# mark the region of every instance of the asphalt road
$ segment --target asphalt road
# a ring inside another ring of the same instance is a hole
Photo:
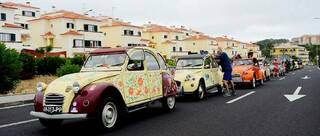
[[[133,136],[137,135],[144,136],[171,136],[175,135],[184,136],[207,136],[211,135],[220,136],[298,136],[320,136],[320,128],[320,69],[313,67],[306,67],[304,69],[288,73],[285,78],[276,78],[255,89],[238,88],[236,97],[230,97],[226,98],[220,95],[215,94],[208,96],[205,100],[198,102],[188,98],[180,99],[174,112],[167,113],[162,111],[159,105],[155,105],[150,108],[130,114],[123,126],[112,132],[105,132],[97,130],[93,121],[89,120],[83,120],[67,121],[58,129],[53,131],[45,128],[36,120],[28,114],[33,109],[32,105],[6,109],[0,109],[0,136],[7,136],[30,135],[34,136],[43,135],[84,135]],[[291,102],[283,95],[288,94],[293,94],[300,85],[302,88],[299,93],[307,96]],[[310,78],[301,79],[306,76]]]

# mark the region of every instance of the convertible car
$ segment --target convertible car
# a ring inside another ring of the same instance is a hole
[[[196,99],[200,100],[204,98],[205,94],[211,89],[215,87],[217,87],[217,91],[222,94],[222,75],[223,75],[216,61],[209,55],[200,55],[194,54],[196,55],[181,56],[183,57],[178,58],[177,63],[175,75],[175,79],[177,83],[180,96],[189,94],[194,95]]]
[[[233,68],[232,77],[235,84],[249,84],[251,88],[255,88],[256,86],[256,82],[258,81],[261,85],[264,84],[265,75],[262,69],[260,68],[259,63],[254,64],[252,60],[253,59],[238,59],[233,62]]]
[[[125,113],[134,111],[145,108],[151,103],[158,100],[162,102],[163,109],[170,111],[175,108],[175,101],[177,86],[172,76],[168,70],[165,62],[161,55],[152,48],[144,47],[135,47],[133,48],[99,49],[92,52],[86,61],[80,72],[63,76],[55,80],[48,85],[41,83],[37,83],[37,92],[34,99],[34,106],[35,110],[30,113],[33,116],[39,118],[40,122],[46,127],[56,127],[61,124],[64,119],[95,118],[99,126],[107,130],[111,130],[118,125]]]

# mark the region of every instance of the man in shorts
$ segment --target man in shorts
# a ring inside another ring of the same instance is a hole
[[[219,64],[222,68],[222,72],[224,72],[223,78],[223,82],[226,88],[226,90],[224,94],[225,97],[228,97],[232,95],[234,96],[236,95],[234,87],[234,84],[232,80],[232,65],[230,60],[228,56],[225,52],[224,53],[220,47],[219,46],[217,53],[217,57],[215,58],[219,59]],[[229,87],[230,89],[229,83],[231,85],[232,91],[230,95]]]

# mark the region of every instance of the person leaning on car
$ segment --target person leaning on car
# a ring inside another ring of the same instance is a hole
[[[232,77],[232,65],[230,60],[228,56],[225,52],[224,53],[220,47],[218,49],[216,58],[219,59],[219,64],[222,68],[222,72],[224,72],[223,78],[223,82],[225,86],[227,91],[225,92],[224,96],[228,96],[235,95],[234,82],[233,84]],[[230,83],[232,90],[231,94],[230,95],[229,87],[229,83]]]

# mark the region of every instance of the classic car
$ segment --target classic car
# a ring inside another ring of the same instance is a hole
[[[199,100],[203,99],[206,93],[211,89],[217,86],[217,90],[220,94],[222,91],[222,85],[223,87],[222,78],[222,74],[223,75],[218,65],[214,59],[209,55],[204,55],[192,54],[194,55],[190,55],[179,57],[177,60],[177,64],[175,74],[175,80],[177,83],[178,88],[179,96],[191,94],[192,95]]]
[[[152,48],[144,47],[137,47],[120,48],[100,49],[91,52],[80,72],[63,76],[55,80],[49,84],[37,83],[37,92],[34,99],[34,106],[35,110],[30,113],[33,116],[37,117],[44,126],[49,128],[59,126],[64,119],[95,118],[99,127],[107,130],[111,130],[117,126],[126,113],[131,112],[145,108],[150,104],[157,100],[161,101],[162,105],[164,109],[170,111],[175,108],[175,100],[177,87],[173,77],[168,70],[165,62],[161,55]]]
[[[240,59],[233,61],[233,70],[232,74],[233,82],[236,84],[248,84],[252,87],[250,88],[254,88],[256,87],[256,83],[258,80],[261,85],[264,84],[265,74],[264,76],[263,70],[260,69],[259,63],[255,64],[253,63],[252,59]]]
[[[285,76],[285,69],[283,64],[281,63],[282,64],[278,64],[278,68],[276,68],[274,64],[270,64],[269,67],[270,68],[272,72],[271,71],[271,76],[275,77],[279,75],[280,76]]]
[[[271,69],[269,68],[269,64],[264,62],[263,60],[259,60],[259,64],[260,68],[263,72],[264,73],[265,81],[266,81],[270,80],[271,74]]]

